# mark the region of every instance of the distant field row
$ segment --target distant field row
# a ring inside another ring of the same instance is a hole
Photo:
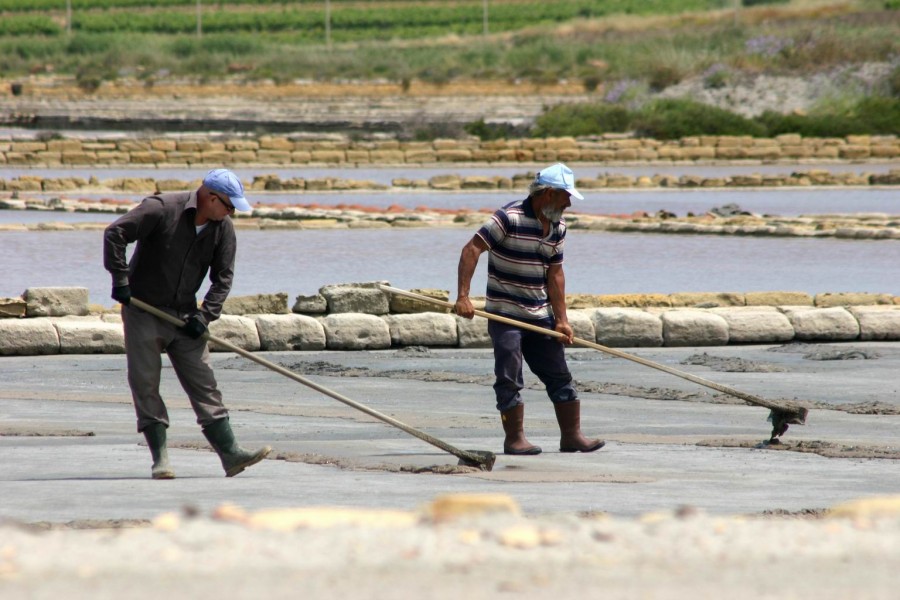
[[[645,1],[623,0],[596,0],[585,3],[611,12],[663,12],[689,10],[692,5],[701,5],[721,7],[735,4],[732,0],[714,0],[707,2],[697,2],[693,0]],[[70,5],[74,11],[82,10],[115,8],[156,9],[168,7],[195,7],[198,0],[71,0]],[[326,0],[201,0],[205,9],[210,10],[262,7],[270,7],[274,9],[295,8],[324,8]],[[430,10],[442,6],[466,4],[476,4],[481,7],[484,0],[329,0],[334,7],[348,6],[357,7],[368,5],[380,9],[388,5],[408,5]],[[66,0],[0,0],[0,11],[14,12],[63,11],[66,7]],[[521,3],[521,0],[487,0],[490,8]],[[555,0],[546,4],[554,6],[564,6],[572,3],[565,0]],[[760,3],[743,0],[745,4]]]
[[[397,1],[361,3],[332,6],[330,18],[335,40],[406,38],[455,33],[460,34],[481,33],[484,15],[482,0],[413,3]],[[578,18],[600,17],[613,14],[669,14],[687,11],[703,11],[720,8],[732,0],[556,0],[552,2],[528,0],[492,0],[489,4],[489,28],[493,32],[514,30],[533,25],[563,22]],[[195,5],[194,0],[163,0],[153,3],[134,0],[73,0],[72,31],[87,33],[145,33],[176,34],[191,33],[197,30],[197,16],[193,10],[174,10],[170,7]],[[202,16],[202,30],[211,33],[237,32],[312,33],[319,41],[325,26],[323,1],[287,4],[261,0],[256,4],[268,6],[262,9],[251,4],[227,5],[220,3],[205,7]],[[0,10],[19,11],[5,15],[0,22],[0,36],[63,35],[66,25],[59,17],[46,13],[51,8],[59,11],[62,0],[0,0]],[[76,9],[126,7],[131,10],[92,11]],[[35,8],[45,4],[46,8],[40,15]]]

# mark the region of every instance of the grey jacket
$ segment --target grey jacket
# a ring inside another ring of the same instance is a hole
[[[104,266],[111,273],[113,286],[130,285],[133,296],[160,308],[169,308],[185,316],[198,313],[196,295],[208,271],[211,284],[199,312],[207,323],[219,318],[225,300],[231,290],[236,250],[236,238],[232,221],[228,218],[218,221],[209,221],[203,231],[197,234],[194,222],[197,206],[196,191],[148,196],[136,207],[107,227],[104,236]],[[126,262],[126,249],[128,244],[137,242],[130,262]]]

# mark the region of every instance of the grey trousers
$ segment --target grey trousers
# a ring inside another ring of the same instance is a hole
[[[519,391],[524,388],[523,373],[523,360],[544,385],[548,396],[553,403],[561,403],[577,400],[577,393],[572,383],[572,377],[565,360],[564,345],[553,337],[491,320],[488,327],[494,350],[496,379],[494,386],[496,398],[496,408],[502,412],[513,408],[522,402]]]
[[[137,431],[142,431],[148,426],[157,422],[169,425],[168,412],[159,391],[162,363],[161,353],[166,352],[183,389],[187,395],[201,427],[228,416],[209,361],[209,352],[206,340],[192,338],[173,325],[139,309],[127,305],[122,307],[122,313],[127,363],[127,374],[137,418]],[[174,315],[181,318],[185,315]]]

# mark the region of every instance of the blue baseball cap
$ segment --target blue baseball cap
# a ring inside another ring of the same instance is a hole
[[[227,169],[222,168],[209,171],[203,180],[203,185],[213,191],[226,195],[231,203],[237,210],[250,212],[251,208],[248,201],[244,196],[244,187],[240,180],[234,173]]]
[[[572,170],[562,163],[557,163],[538,172],[535,179],[536,183],[567,191],[571,197],[581,200],[585,198],[579,193],[575,187],[575,178]]]

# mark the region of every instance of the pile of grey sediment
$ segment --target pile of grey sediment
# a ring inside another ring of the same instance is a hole
[[[721,346],[732,344],[778,344],[792,342],[900,341],[900,298],[887,294],[857,293],[750,292],[738,293],[625,294],[621,295],[568,295],[569,319],[577,337],[610,347]],[[490,348],[486,319],[463,319],[429,303],[386,294],[378,288],[378,282],[325,285],[316,294],[298,297],[289,309],[287,293],[231,297],[226,301],[222,316],[210,325],[210,334],[249,351],[383,350],[406,347],[464,348]],[[124,339],[119,308],[88,304],[88,288],[72,287],[29,288],[19,298],[0,298],[0,336],[0,355],[115,354],[124,353]],[[447,290],[420,289],[415,292],[442,300],[449,299]],[[211,350],[222,351],[215,343],[211,341]]]

